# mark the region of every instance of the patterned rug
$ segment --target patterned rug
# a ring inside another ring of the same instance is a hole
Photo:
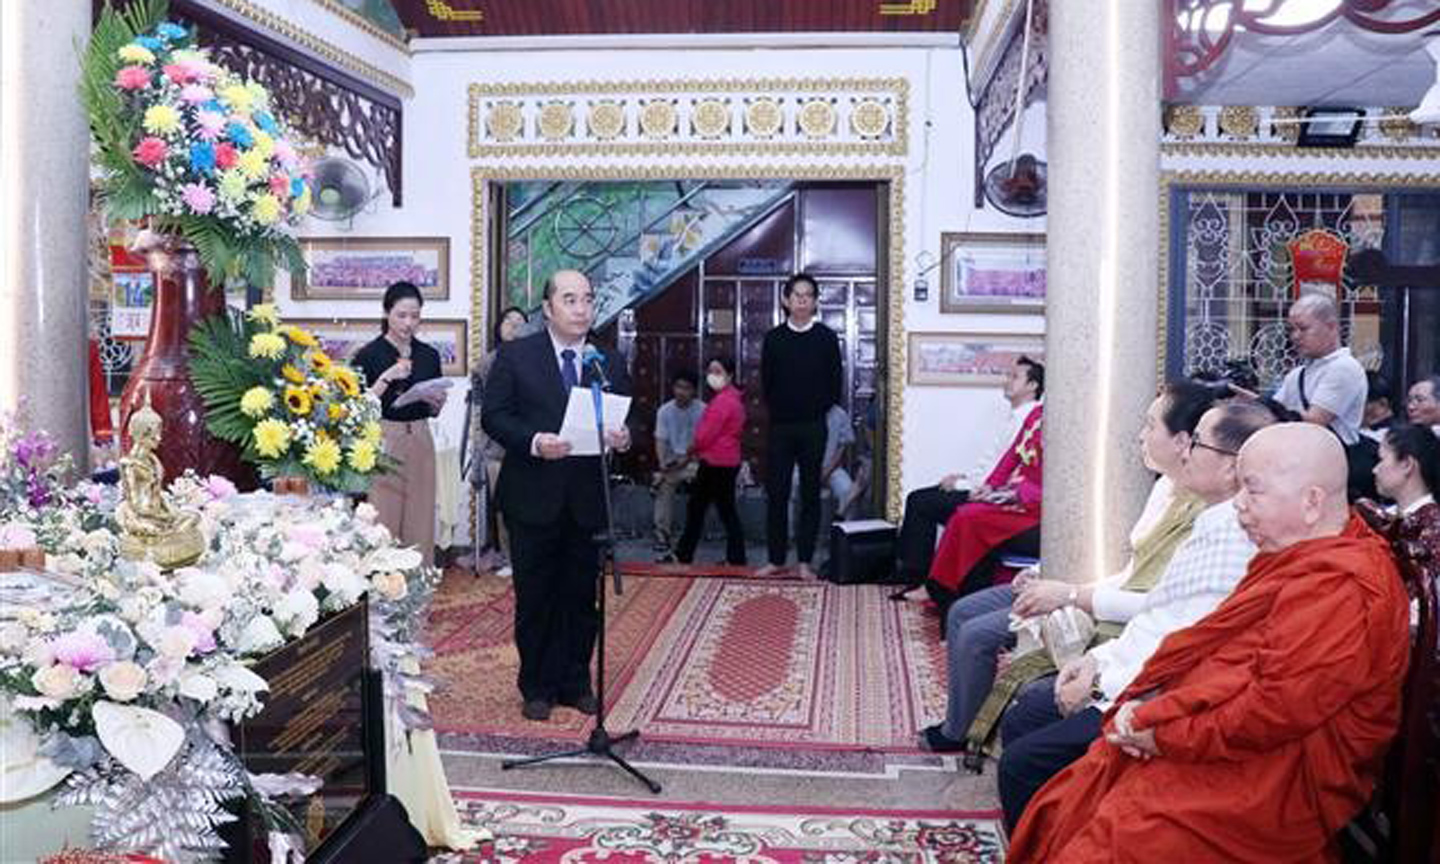
[[[915,730],[942,716],[944,708],[944,647],[938,642],[933,611],[926,605],[888,602],[886,585],[835,586],[830,583],[716,578],[690,581],[672,578],[639,577],[628,579],[624,596],[611,599],[607,669],[611,730],[640,729],[645,742],[780,748],[915,751]],[[511,638],[512,601],[507,580],[450,577],[439,594],[429,630],[436,653],[427,670],[440,682],[430,704],[440,733],[546,740],[575,740],[587,727],[587,718],[559,708],[548,724],[523,721],[513,683],[517,663]]]
[[[850,811],[796,807],[781,809],[525,794],[488,790],[455,791],[462,819],[467,825],[487,828],[496,836],[473,852],[436,859],[451,864],[509,864],[513,862],[605,862],[609,864],[762,864],[877,864],[883,862],[966,864],[997,864],[1004,860],[1005,843],[996,812],[974,813],[935,811]]]

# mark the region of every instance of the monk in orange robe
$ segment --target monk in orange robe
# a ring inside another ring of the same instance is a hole
[[[1037,793],[1016,829],[1011,862],[1337,862],[1336,835],[1369,799],[1386,746],[1397,730],[1409,644],[1407,596],[1387,546],[1346,505],[1346,463],[1339,441],[1323,427],[1290,422],[1255,433],[1239,453],[1242,492],[1236,497],[1237,518],[1260,550],[1235,592],[1211,614],[1165,640],[1106,718],[1106,735]]]

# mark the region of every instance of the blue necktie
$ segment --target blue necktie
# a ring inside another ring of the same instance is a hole
[[[562,365],[562,376],[567,392],[572,388],[578,386],[579,380],[575,364],[576,352],[572,349],[567,348],[561,351]]]

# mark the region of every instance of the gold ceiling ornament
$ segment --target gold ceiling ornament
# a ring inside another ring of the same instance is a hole
[[[1385,109],[1378,125],[1381,133],[1386,138],[1393,141],[1405,141],[1420,137],[1421,129],[1409,119],[1409,109],[1401,107],[1390,107]]]
[[[571,105],[565,102],[553,101],[542,106],[537,117],[537,130],[542,138],[553,141],[570,137],[574,127],[574,115]]]
[[[487,201],[490,183],[528,180],[601,181],[622,180],[731,179],[844,180],[878,182],[887,209],[889,234],[887,267],[879,276],[886,285],[886,323],[882,335],[888,361],[884,384],[886,420],[885,444],[886,512],[891,521],[900,519],[903,497],[904,394],[906,378],[904,303],[906,294],[905,253],[906,172],[903,165],[877,165],[822,163],[780,164],[770,160],[752,164],[721,165],[709,160],[691,164],[588,165],[569,162],[548,165],[506,163],[471,167],[471,320],[478,324],[470,329],[471,356],[483,355],[483,333],[489,329],[489,271],[487,263],[488,233]]]
[[[379,26],[364,16],[354,11],[338,0],[310,0],[333,14],[373,37],[408,55],[412,53],[409,45],[404,39]]]
[[[219,5],[264,28],[281,35],[331,63],[345,68],[387,92],[407,98],[414,95],[413,87],[407,82],[330,43],[316,37],[280,15],[247,0],[213,0]]]
[[[829,99],[815,98],[803,102],[797,115],[797,126],[809,139],[829,137],[835,131],[837,116],[835,107]]]
[[[522,135],[524,126],[523,114],[518,103],[506,101],[492,103],[486,116],[486,127],[488,131],[489,137],[497,141],[508,141],[516,139]]]
[[[441,21],[448,21],[474,23],[483,21],[484,17],[483,10],[459,10],[455,9],[443,0],[426,0],[426,9],[432,18]]]
[[[1201,134],[1204,128],[1204,116],[1199,107],[1195,105],[1171,105],[1166,107],[1164,114],[1164,128],[1167,133],[1178,138],[1186,139],[1195,137]]]
[[[702,138],[713,139],[722,137],[730,132],[731,114],[729,103],[716,98],[706,98],[698,101],[693,105],[691,113],[691,125],[695,135]]]
[[[744,114],[746,129],[749,134],[762,138],[774,136],[782,130],[784,117],[779,101],[769,97],[761,97],[750,101],[747,105]]]
[[[641,132],[647,137],[655,139],[669,138],[675,133],[678,120],[678,113],[673,101],[668,99],[654,99],[644,102],[639,115],[639,124]]]
[[[1277,141],[1263,142],[1195,142],[1182,141],[1161,143],[1161,156],[1172,158],[1224,157],[1233,158],[1270,158],[1290,160],[1364,160],[1368,159],[1407,160],[1413,159],[1434,160],[1440,159],[1440,147],[1421,145],[1396,145],[1360,144],[1352,148],[1324,147],[1294,147],[1292,142]]]
[[[616,138],[625,131],[625,111],[621,104],[612,100],[606,100],[591,103],[587,117],[587,125],[591,136],[602,141]]]
[[[878,13],[883,16],[917,16],[930,14],[937,8],[938,0],[910,0],[910,2],[901,3],[897,2],[883,2],[879,3]]]
[[[862,138],[872,139],[882,137],[889,128],[890,120],[889,108],[877,99],[867,98],[857,102],[852,109],[850,116],[850,126],[855,135]]]
[[[1278,139],[1292,144],[1298,141],[1300,130],[1300,124],[1291,122],[1274,122],[1298,120],[1302,114],[1298,107],[1276,107],[1271,113],[1271,134]]]
[[[1241,141],[1248,140],[1257,134],[1259,122],[1257,109],[1253,106],[1231,105],[1222,107],[1219,119],[1219,128],[1221,133]]]

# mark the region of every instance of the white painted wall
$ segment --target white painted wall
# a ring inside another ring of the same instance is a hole
[[[451,300],[426,304],[427,317],[469,317],[472,200],[467,147],[467,88],[472,83],[559,81],[795,77],[906,77],[910,83],[910,148],[903,162],[906,174],[906,285],[914,278],[916,258],[923,250],[938,260],[941,231],[1044,232],[1044,219],[1023,220],[972,207],[973,113],[966,100],[960,49],[935,47],[631,50],[432,51],[422,40],[409,61],[415,94],[404,106],[404,207],[392,208],[386,195],[349,227],[311,221],[306,234],[449,236],[451,243]],[[934,482],[942,473],[971,467],[975,454],[1001,427],[1006,411],[997,389],[907,388],[904,394],[903,486],[907,489]],[[940,273],[931,271],[929,300],[917,304],[907,290],[904,327],[911,331],[1038,332],[1043,323],[1033,316],[939,314]],[[283,312],[299,317],[378,315],[372,304],[292,302],[284,284],[276,287]],[[1043,154],[1044,109],[1041,103],[1026,112],[1026,149]],[[454,397],[441,422],[447,436],[458,440],[462,400]],[[654,159],[585,157],[584,164],[653,164]],[[825,162],[839,164],[897,164],[894,160],[834,156]],[[716,163],[715,157],[688,157],[675,164]],[[519,159],[526,164],[568,164],[554,156],[545,160]],[[735,164],[754,164],[756,156],[741,156]],[[997,155],[1009,155],[1008,137]]]

